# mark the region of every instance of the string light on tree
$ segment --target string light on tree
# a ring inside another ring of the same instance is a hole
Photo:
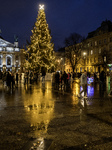
[[[27,59],[28,63],[29,61],[29,68],[30,70],[34,70],[35,68],[39,70],[44,67],[45,69],[50,71],[54,69],[52,68],[55,68],[55,64],[54,49],[54,44],[52,42],[52,38],[50,34],[49,28],[46,19],[46,17],[44,9],[44,5],[39,5],[39,9],[37,18],[35,24],[35,25],[32,31],[32,36],[30,38],[31,43],[27,46],[27,50],[26,53],[30,56]]]

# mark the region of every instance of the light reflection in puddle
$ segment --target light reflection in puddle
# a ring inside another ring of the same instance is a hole
[[[33,131],[38,131],[37,133],[39,136],[41,132],[42,134],[47,132],[47,128],[49,124],[49,123],[53,117],[54,109],[54,101],[52,95],[52,91],[47,89],[48,88],[43,87],[40,89],[36,89],[35,87],[32,91],[32,94],[28,94],[26,100],[24,100],[24,106],[27,113],[29,113],[30,118],[29,116],[27,119],[27,121],[29,121],[31,125],[30,125]]]

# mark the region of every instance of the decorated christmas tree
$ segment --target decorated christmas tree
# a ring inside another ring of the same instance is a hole
[[[37,70],[41,71],[43,67],[46,71],[50,71],[54,70],[55,66],[54,48],[54,44],[52,42],[52,38],[50,34],[50,30],[49,30],[44,9],[44,5],[39,5],[39,9],[37,19],[33,28],[32,32],[32,36],[30,38],[31,42],[30,43],[27,47],[27,49],[26,53],[27,57],[25,65],[25,67],[31,70]]]

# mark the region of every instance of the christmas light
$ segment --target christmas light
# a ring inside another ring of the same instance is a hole
[[[42,10],[40,9],[44,10],[44,5],[39,5],[39,10]]]
[[[39,5],[40,9],[39,7],[38,18],[35,20],[37,20],[34,27],[32,31],[32,36],[30,37],[31,43],[32,44],[29,44],[28,48],[27,53],[29,53],[29,57],[28,59],[29,63],[28,67],[33,70],[34,68],[35,70],[35,67],[40,70],[41,70],[42,67],[46,68],[46,70],[52,69],[52,66],[56,67],[55,66],[55,59],[53,49],[54,49],[54,45],[51,41],[52,38],[50,34],[44,10],[44,5]]]

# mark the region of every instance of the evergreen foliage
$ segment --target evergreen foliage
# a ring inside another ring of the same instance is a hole
[[[54,44],[52,42],[52,38],[50,34],[50,29],[49,31],[48,25],[46,20],[46,16],[44,10],[45,9],[39,9],[37,19],[33,28],[32,32],[32,36],[30,37],[31,43],[27,46],[27,50],[25,56],[26,54],[26,60],[25,67],[31,70],[42,70],[40,69],[44,67],[47,71],[53,71],[55,67],[55,63],[54,50]]]

